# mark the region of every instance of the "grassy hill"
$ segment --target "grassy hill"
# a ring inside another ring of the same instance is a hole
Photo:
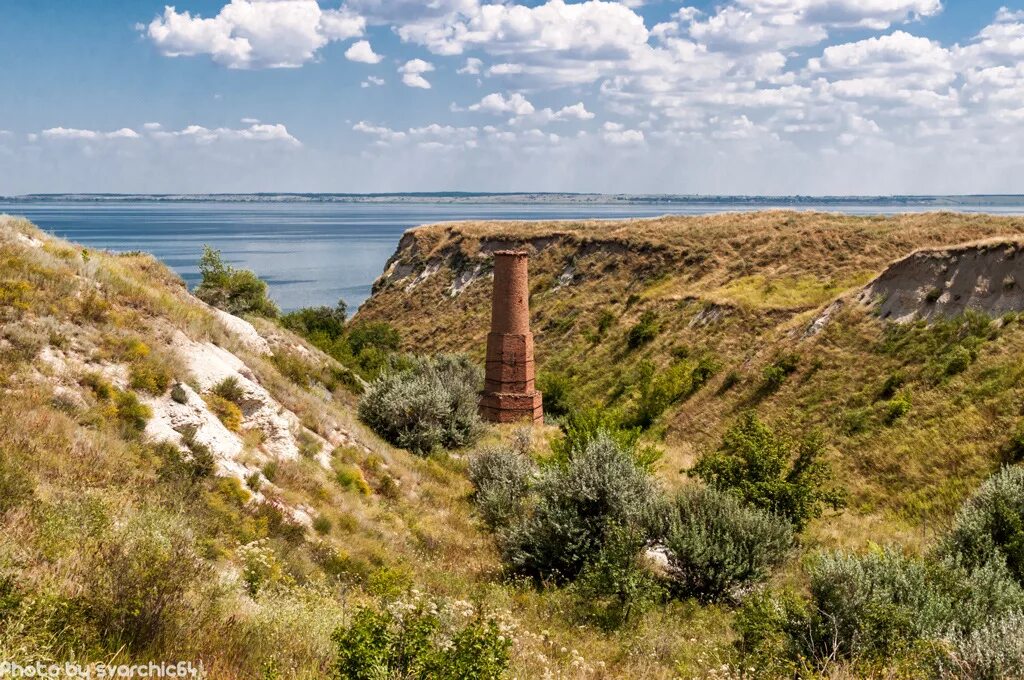
[[[386,444],[355,416],[362,378],[273,319],[231,316],[198,301],[172,272],[147,254],[98,252],[53,238],[21,219],[0,217],[0,659],[128,661],[199,660],[215,678],[332,678],[342,646],[330,637],[357,621],[361,611],[428,614],[457,651],[460,630],[490,625],[510,651],[509,677],[741,677],[739,636],[747,616],[733,601],[663,598],[614,627],[595,619],[580,585],[557,586],[509,576],[496,540],[472,500],[466,461],[481,459],[472,451],[437,451],[422,457]],[[817,429],[848,506],[813,520],[767,584],[771,589],[807,593],[806,558],[832,546],[862,551],[874,543],[897,542],[915,554],[931,550],[961,502],[992,472],[1024,451],[1021,430],[1024,329],[1015,315],[1022,220],[945,214],[872,219],[795,212],[617,222],[436,225],[409,231],[348,332],[380,320],[397,328],[405,348],[421,353],[461,351],[481,360],[490,307],[489,252],[513,245],[533,248],[531,302],[539,365],[549,413],[574,412],[595,404],[665,451],[653,472],[669,490],[697,485],[685,472],[749,411],[794,441]],[[533,474],[557,481],[561,433],[553,424],[525,436],[517,427],[487,429],[481,448],[517,442],[545,466]],[[826,676],[854,677],[854,670],[833,663]],[[928,323],[893,323],[913,311]],[[967,301],[993,314],[962,313]],[[793,676],[764,667],[762,677]]]
[[[943,213],[889,217],[857,217],[819,213],[765,212],[646,220],[531,223],[469,223],[428,225],[408,232],[356,320],[385,320],[399,328],[409,348],[461,349],[481,358],[489,320],[488,252],[513,245],[531,248],[531,311],[541,385],[549,391],[548,403],[568,391],[571,400],[632,412],[645,397],[651,382],[637,371],[646,362],[653,363],[655,380],[676,366],[702,359],[716,367],[713,378],[694,392],[680,391],[652,423],[650,437],[667,447],[659,472],[669,484],[685,484],[684,470],[702,453],[717,446],[726,427],[749,408],[791,433],[822,429],[841,479],[852,495],[848,511],[813,525],[811,534],[823,544],[855,547],[895,539],[921,545],[946,522],[961,500],[999,465],[1020,418],[1024,395],[1019,384],[1024,329],[998,311],[991,325],[972,332],[955,319],[924,325],[897,326],[856,298],[889,264],[917,250],[988,239],[991,250],[1021,235],[1024,219]],[[936,367],[971,334],[968,365],[955,373],[935,375]],[[933,278],[907,284],[911,293],[925,299],[935,285]],[[640,326],[651,337],[630,345]],[[811,328],[827,309],[827,323]]]

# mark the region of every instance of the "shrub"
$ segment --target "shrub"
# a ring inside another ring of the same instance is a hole
[[[379,435],[392,444],[425,456],[437,447],[458,448],[472,444],[479,435],[482,426],[477,412],[478,390],[483,373],[463,355],[439,355],[415,359],[409,369],[382,374],[368,385],[359,405],[359,416]]]
[[[347,317],[347,306],[344,299],[340,299],[334,308],[323,306],[300,309],[286,314],[281,317],[282,325],[317,344],[329,344],[342,337],[345,331],[345,324]]]
[[[129,435],[136,435],[144,431],[148,420],[153,416],[150,408],[140,402],[134,393],[126,391],[117,391],[114,400],[117,418]]]
[[[1021,609],[1024,604],[1024,593],[1000,564],[994,562],[971,572],[949,561],[933,561],[907,556],[895,549],[877,549],[861,556],[832,553],[820,556],[810,567],[811,614],[805,625],[804,645],[809,656],[820,661],[837,658],[889,659],[920,650],[922,644],[946,634],[968,635],[993,619]]]
[[[664,539],[670,555],[671,588],[676,596],[697,598],[707,601],[724,599],[738,600],[746,588],[767,578],[772,569],[783,562],[793,542],[792,526],[781,517],[741,505],[733,496],[709,488],[697,489],[683,489],[669,506]]]
[[[717,363],[708,357],[698,360],[682,359],[660,370],[650,361],[640,361],[632,387],[635,393],[633,403],[628,416],[625,420],[625,425],[645,429],[650,428],[669,407],[688,398],[700,389],[717,369]]]
[[[236,432],[240,431],[243,418],[242,412],[237,405],[213,393],[207,393],[203,398],[210,410],[224,425],[229,430]]]
[[[384,322],[357,323],[349,332],[348,343],[353,354],[358,357],[364,350],[373,349],[382,350],[386,352],[395,352],[400,348],[401,336],[395,328]]]
[[[188,393],[181,383],[177,383],[172,387],[170,395],[173,401],[180,404],[184,404],[188,403],[189,397]]]
[[[504,560],[512,571],[543,581],[565,582],[574,579],[585,565],[599,555],[613,526],[626,527],[640,531],[658,496],[658,491],[650,476],[608,435],[601,432],[581,450],[577,451],[566,463],[545,468],[536,485],[536,492],[530,496],[525,510],[508,529],[499,535]]]
[[[995,559],[1003,560],[1014,578],[1024,585],[1024,469],[1017,467],[1005,467],[983,484],[973,496],[965,502],[957,514],[951,531],[944,541],[941,549],[944,554],[959,557],[967,566],[976,567]]]
[[[238,270],[223,262],[219,251],[204,245],[204,252],[199,263],[199,268],[202,278],[194,293],[199,299],[213,306],[233,314],[253,314],[273,318],[278,316],[279,311],[275,304],[267,296],[267,284],[249,270]]]
[[[790,375],[796,371],[799,361],[799,356],[795,354],[785,354],[778,357],[772,362],[764,367],[762,371],[762,380],[761,391],[770,393],[778,390]]]
[[[650,342],[657,336],[660,331],[660,324],[656,312],[649,310],[643,313],[637,323],[628,330],[627,337],[627,344],[630,349],[636,349]]]
[[[211,393],[240,406],[245,394],[243,389],[239,383],[238,378],[232,375],[226,377],[215,385],[211,390]]]
[[[892,425],[904,417],[910,412],[912,405],[909,395],[905,394],[899,394],[885,404],[883,415],[883,419],[886,425]]]
[[[356,491],[366,496],[370,495],[371,490],[367,482],[360,469],[353,465],[343,464],[339,464],[336,469],[335,474],[335,479],[339,485],[344,489]]]
[[[321,535],[327,535],[331,532],[332,526],[330,519],[324,515],[317,515],[313,520],[312,525],[314,530]]]
[[[299,454],[305,458],[314,458],[322,452],[323,448],[323,444],[321,440],[309,431],[303,429],[296,438]]]
[[[571,411],[573,406],[572,383],[570,378],[565,373],[541,371],[537,377],[537,387],[543,394],[544,411],[546,415],[556,418],[566,415]]]
[[[137,361],[131,365],[130,370],[129,383],[132,388],[157,396],[163,395],[171,384],[172,376],[166,367],[153,358],[146,358]]]
[[[238,553],[243,565],[242,575],[247,591],[251,596],[255,597],[266,587],[275,584],[287,583],[289,580],[275,551],[267,543],[265,538],[240,547]]]
[[[844,506],[843,491],[832,486],[833,475],[830,466],[822,458],[825,451],[824,442],[820,435],[812,433],[797,441],[784,434],[778,434],[758,419],[755,414],[748,412],[728,429],[718,450],[704,455],[690,472],[712,487],[732,493],[749,505],[783,516],[799,531],[812,519],[820,517],[826,508],[838,509]]]
[[[616,320],[616,316],[612,310],[605,308],[600,313],[597,318],[596,327],[597,333],[599,337],[603,337],[614,324]]]
[[[1005,453],[1006,459],[1010,462],[1016,463],[1024,461],[1024,421],[1017,423],[1005,447]]]
[[[642,563],[640,554],[645,544],[645,537],[630,527],[612,526],[598,556],[584,567],[574,586],[582,610],[588,618],[596,621],[604,629],[615,629],[627,623],[663,598],[664,592],[658,580],[647,566]]]
[[[421,601],[412,603],[399,603],[382,611],[364,607],[357,612],[350,625],[336,631],[333,638],[338,652],[333,677],[343,680],[376,680],[380,678],[404,678],[448,680],[497,680],[506,674],[512,642],[501,630],[496,619],[476,614],[464,605],[456,612],[442,603]]]
[[[525,502],[538,471],[528,453],[513,447],[487,448],[470,459],[468,470],[469,478],[474,487],[473,500],[484,522],[493,529],[506,527],[522,513]]]
[[[1006,616],[993,619],[980,628],[967,634],[954,634],[947,639],[947,652],[942,664],[943,676],[967,680],[998,680],[1024,677],[1024,613],[1015,612]]]
[[[140,513],[131,515],[100,538],[99,543],[83,563],[81,604],[101,633],[114,647],[123,644],[134,650],[141,650],[154,641],[175,617],[175,613],[187,611],[186,594],[198,586],[206,567],[195,550],[193,535],[178,519],[155,510],[145,510]]]
[[[623,451],[629,453],[637,464],[646,469],[651,469],[663,453],[655,447],[641,442],[642,431],[638,428],[624,426],[618,416],[612,411],[606,409],[590,408],[573,411],[559,423],[564,437],[550,442],[553,459],[557,462],[565,463],[577,453],[583,451],[600,436],[608,437]]]

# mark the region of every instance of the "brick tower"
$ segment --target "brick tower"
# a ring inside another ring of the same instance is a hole
[[[532,334],[529,329],[528,288],[528,253],[521,251],[506,250],[495,252],[491,329],[487,341],[486,380],[480,403],[480,415],[490,422],[505,423],[527,420],[534,423],[543,422],[542,395],[535,388],[534,350]]]

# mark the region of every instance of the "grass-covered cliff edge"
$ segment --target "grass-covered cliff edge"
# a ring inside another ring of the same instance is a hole
[[[148,255],[99,252],[54,239],[23,220],[0,217],[0,659],[106,661],[201,660],[212,678],[1002,677],[1024,669],[1024,504],[1022,387],[1024,220],[940,214],[882,219],[784,212],[618,222],[434,225],[408,232],[365,306],[346,324],[339,309],[308,310],[277,318],[254,277],[204,256],[204,298],[245,318],[198,301],[172,272]],[[533,248],[531,301],[538,360],[551,421],[544,429],[482,428],[468,413],[488,325],[490,252],[511,246]]]

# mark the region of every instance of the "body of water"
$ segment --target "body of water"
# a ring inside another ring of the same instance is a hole
[[[237,267],[251,269],[269,283],[273,299],[286,311],[310,305],[333,305],[343,297],[352,312],[368,297],[372,282],[379,276],[405,230],[418,225],[443,221],[513,219],[535,220],[640,217],[670,214],[702,214],[773,207],[766,203],[688,202],[677,204],[658,202],[552,202],[543,200],[519,202],[481,200],[467,203],[407,200],[388,202],[102,200],[0,200],[0,213],[24,216],[54,235],[91,247],[119,251],[142,250],[153,254],[179,273],[192,288],[198,280],[198,261],[205,243],[221,251],[226,261]],[[838,211],[854,214],[874,214],[941,209],[929,207],[880,204],[801,204],[799,208]],[[1021,206],[975,205],[953,209],[1008,214],[1024,214]],[[787,203],[776,207],[795,207]]]

